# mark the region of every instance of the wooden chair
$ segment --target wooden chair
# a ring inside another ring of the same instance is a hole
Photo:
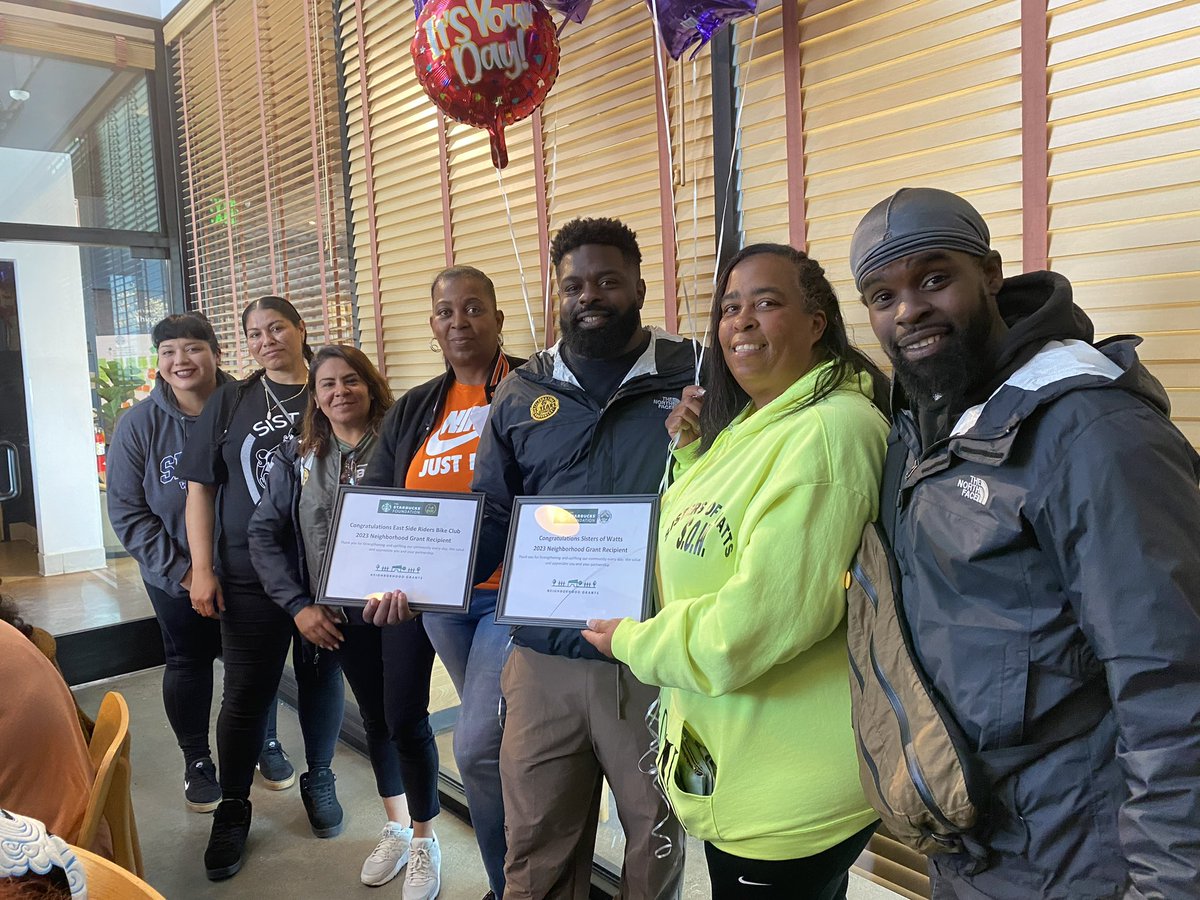
[[[93,846],[102,819],[107,822],[110,831],[115,863],[139,877],[145,874],[131,798],[131,767],[130,760],[129,709],[122,695],[114,691],[106,694],[100,707],[89,748],[89,752],[96,773],[78,842],[83,847]]]
[[[164,900],[163,896],[139,877],[103,857],[74,845],[71,849],[76,853],[83,867],[87,885],[89,900]]]
[[[853,866],[853,871],[865,879],[888,888],[908,900],[928,900],[931,890],[926,857],[897,842],[881,826]]]

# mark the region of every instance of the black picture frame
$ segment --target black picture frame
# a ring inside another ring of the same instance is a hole
[[[562,507],[589,508],[610,505],[633,504],[646,505],[650,510],[646,539],[646,555],[639,620],[644,621],[654,613],[654,586],[660,501],[659,494],[622,494],[618,495],[561,495],[517,496],[514,500],[504,560],[504,566],[497,601],[495,620],[498,624],[544,626],[562,628],[584,628],[587,620],[553,617],[521,615],[510,611],[510,595],[515,580],[520,578],[519,566],[512,566],[519,524],[522,517],[538,506],[553,505]]]
[[[353,485],[340,485],[335,499],[332,519],[322,564],[318,586],[315,596],[317,604],[360,607],[365,606],[366,598],[330,596],[327,591],[330,575],[334,564],[345,500],[350,495],[371,495],[381,499],[398,498],[412,503],[455,502],[473,504],[475,508],[468,560],[463,577],[463,588],[460,600],[452,605],[409,600],[409,608],[418,612],[466,613],[474,586],[473,573],[484,506],[484,495],[476,492],[440,492]],[[397,583],[395,589],[403,589],[403,584]]]

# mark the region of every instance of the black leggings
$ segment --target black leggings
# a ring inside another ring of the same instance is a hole
[[[381,631],[383,670],[383,698],[388,728],[398,753],[411,816],[415,821],[424,822],[433,818],[440,810],[438,791],[439,760],[437,747],[429,721],[430,678],[435,653],[420,617],[411,621],[383,627]],[[349,615],[360,615],[359,610],[351,610]]]
[[[219,621],[197,615],[186,595],[174,596],[146,582],[146,590],[156,614],[162,636],[165,660],[162,690],[166,715],[188,765],[211,754],[209,742],[209,727],[213,686],[213,663],[221,655],[221,632]]]
[[[267,733],[267,725],[290,643],[296,633],[292,618],[266,596],[261,587],[227,582],[222,584],[225,606],[220,621],[224,666],[224,689],[217,729],[220,781],[224,798],[248,799],[255,766]],[[300,697],[301,726],[305,736],[306,760],[310,769],[330,765],[341,724],[343,699],[342,673],[334,654],[320,654],[316,661],[305,661],[297,651],[293,657]]]
[[[705,842],[705,852],[712,889],[712,900],[840,900],[846,899],[849,869],[862,851],[876,827],[874,823],[840,843],[813,856],[787,860],[755,860],[738,857],[720,850]]]

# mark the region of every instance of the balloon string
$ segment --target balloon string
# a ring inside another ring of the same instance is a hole
[[[692,283],[692,293],[698,298],[698,263],[699,229],[698,220],[699,197],[698,188],[699,178],[698,167],[694,162],[699,159],[698,145],[700,129],[693,129],[694,143],[692,175],[692,219],[693,231],[692,248],[693,252]],[[691,76],[692,88],[692,122],[698,121],[698,96],[697,81],[699,60],[693,55]],[[703,349],[696,354],[694,383],[700,385],[701,364]],[[693,341],[697,336],[694,320],[689,323]],[[689,319],[692,314],[689,308]]]
[[[666,859],[673,851],[674,844],[671,837],[662,830],[669,822],[673,811],[669,798],[661,786],[659,773],[656,762],[661,743],[658,723],[659,699],[655,699],[648,708],[645,718],[646,724],[651,736],[649,748],[638,761],[638,771],[651,777],[655,790],[663,800],[669,814],[653,826],[651,835],[660,839],[661,844],[652,851],[657,859]]]
[[[537,348],[537,338],[535,322],[532,312],[525,272],[519,250],[509,199],[500,168],[495,169],[505,208],[508,226],[515,256],[518,266],[523,299],[531,331],[532,345],[535,352]]]

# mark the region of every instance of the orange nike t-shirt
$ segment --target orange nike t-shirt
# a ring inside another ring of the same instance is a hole
[[[410,464],[405,481],[405,488],[416,490],[450,492],[468,492],[472,480],[479,441],[489,408],[484,385],[463,384],[456,381],[451,385],[444,404],[441,417],[424,443],[420,445]],[[502,568],[498,567],[489,579],[477,586],[484,589],[498,590]]]

